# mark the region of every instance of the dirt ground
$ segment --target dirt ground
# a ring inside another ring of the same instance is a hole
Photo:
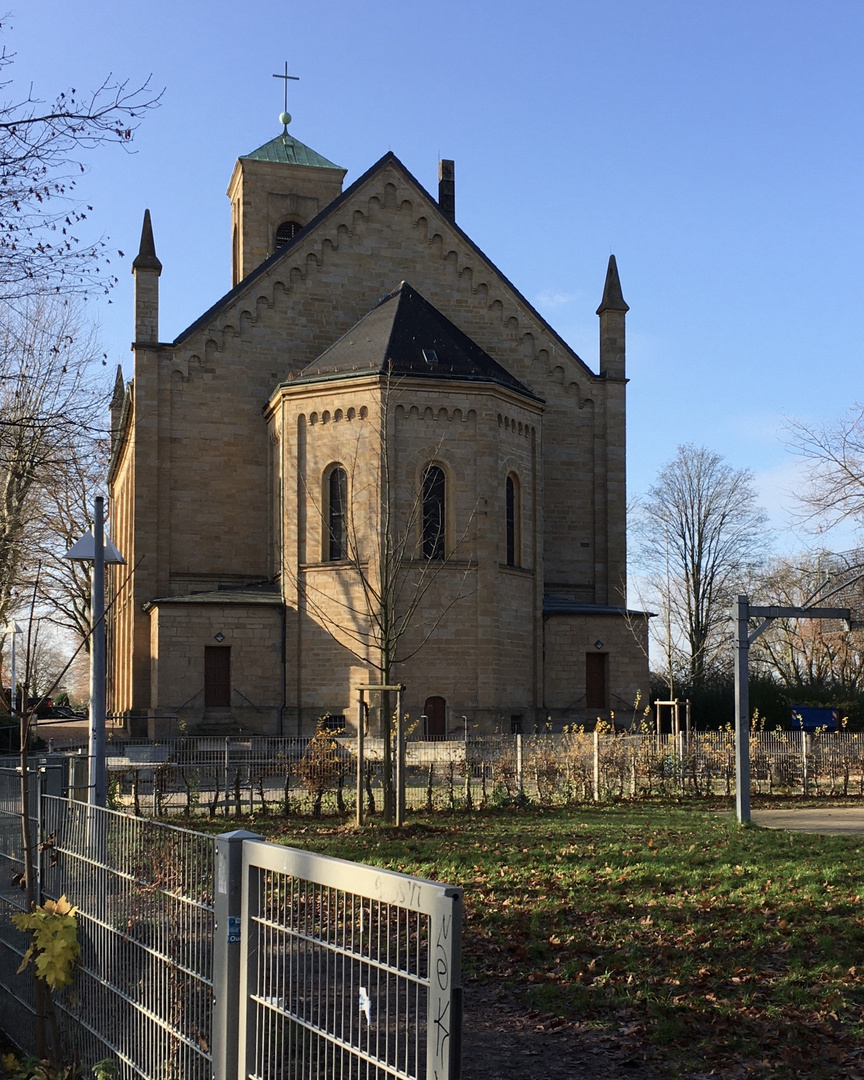
[[[633,1038],[625,1033],[604,1033],[580,1023],[563,1021],[530,1009],[515,996],[484,983],[468,982],[464,989],[463,1054],[462,1080],[662,1080],[662,1074],[653,1069]]]

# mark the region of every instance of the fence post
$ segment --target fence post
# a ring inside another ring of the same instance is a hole
[[[803,770],[803,795],[808,797],[809,791],[808,758],[808,741],[806,732],[802,727],[801,734],[802,764]]]
[[[230,736],[225,736],[224,757],[224,782],[225,790],[224,815],[228,818],[230,811],[230,783],[229,779],[230,765]]]
[[[363,690],[359,690],[357,721],[357,756],[356,789],[355,823],[358,828],[363,826],[364,822],[363,788],[365,764],[364,757],[365,714],[365,698]]]
[[[680,769],[680,788],[682,796],[684,795],[686,779],[685,772],[685,750],[684,735],[680,730],[680,724],[679,729],[676,735],[677,753]]]
[[[600,802],[600,777],[599,732],[595,729],[593,735],[593,798],[595,802]]]
[[[427,1031],[436,1031],[435,1037],[427,1039],[426,1077],[437,1077],[441,1080],[460,1080],[462,1067],[462,1031],[463,1009],[461,966],[462,912],[462,889],[448,889],[446,895],[436,899],[430,924],[430,970],[434,966],[434,976],[430,973]],[[434,955],[431,950],[434,940]]]
[[[515,734],[516,746],[516,773],[518,798],[521,803],[524,799],[523,766],[523,751],[522,734],[518,732]]]
[[[396,796],[395,819],[397,827],[404,825],[406,795],[405,786],[405,743],[404,720],[402,713],[402,692],[400,688],[396,693],[396,707],[397,711],[396,718]]]
[[[240,937],[243,857],[243,842],[248,839],[261,839],[260,835],[244,830],[236,830],[218,835],[215,839],[214,946],[213,957],[213,991],[214,1005],[212,1025],[213,1040],[212,1055],[214,1080],[238,1080],[238,1042],[241,947]]]

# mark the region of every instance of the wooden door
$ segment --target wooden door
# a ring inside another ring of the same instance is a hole
[[[212,708],[226,708],[231,706],[231,684],[230,661],[231,650],[229,646],[205,646],[204,667],[204,706]]]
[[[439,696],[433,696],[426,699],[424,706],[424,713],[427,718],[425,736],[429,738],[443,738],[447,734],[446,711],[446,702],[444,698]]]
[[[607,654],[601,653],[586,653],[586,708],[606,709],[607,705]]]

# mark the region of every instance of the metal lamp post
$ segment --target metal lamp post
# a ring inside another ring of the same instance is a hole
[[[96,806],[105,807],[107,792],[105,760],[106,678],[105,580],[104,571],[106,564],[124,564],[125,560],[104,532],[104,499],[100,496],[94,500],[94,527],[92,533],[88,532],[65,553],[65,559],[92,563],[91,594],[90,698],[89,719],[89,801]]]

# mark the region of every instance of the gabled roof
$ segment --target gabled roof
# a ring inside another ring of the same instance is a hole
[[[495,383],[537,400],[536,396],[406,282],[402,282],[394,291],[386,296],[350,330],[314,361],[289,380],[290,385],[342,378],[375,375],[407,376],[438,379]]]
[[[341,169],[341,167],[330,161],[290,135],[286,131],[251,153],[246,155],[242,155],[240,160],[252,160],[272,162],[282,164],[292,164],[335,169]]]
[[[282,260],[289,258],[294,248],[306,239],[310,233],[345,204],[375,175],[391,164],[397,167],[432,206],[438,206],[437,202],[392,151],[388,151],[303,228],[206,311],[179,335],[172,344],[176,346],[215,318],[222,309],[226,308],[252,284]],[[543,330],[583,367],[592,378],[598,377],[517,288],[461,228],[458,224],[442,216],[442,219],[479,258],[486,262],[503,283],[525,307]]]

